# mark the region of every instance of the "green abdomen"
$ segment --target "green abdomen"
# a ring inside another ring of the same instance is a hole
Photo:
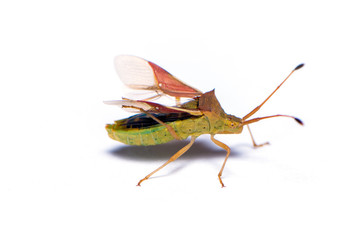
[[[115,123],[106,125],[106,129],[110,137],[113,139],[129,145],[156,145],[166,143],[174,139],[174,138],[165,126],[160,124],[145,114],[139,114],[129,118],[115,121]],[[173,128],[177,134],[181,139],[185,139],[190,135],[198,136],[209,132],[209,122],[205,116],[195,116],[185,113],[172,113],[168,114],[153,114],[153,115]]]

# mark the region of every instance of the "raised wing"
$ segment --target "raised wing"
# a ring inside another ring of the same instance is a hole
[[[167,95],[179,98],[184,97],[189,98],[193,98],[202,94],[200,91],[182,82],[178,79],[157,65],[151,62],[141,58],[133,56],[121,55],[115,58],[115,67],[118,74],[121,80],[129,87],[133,89],[156,91],[156,95],[160,95],[167,94]]]

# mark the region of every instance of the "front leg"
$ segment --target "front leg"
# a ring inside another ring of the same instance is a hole
[[[222,187],[225,187],[221,178],[223,170],[225,166],[225,165],[230,153],[230,148],[225,144],[219,141],[214,138],[214,135],[211,135],[211,139],[215,144],[224,149],[227,151],[227,154],[221,168],[220,173],[219,171],[218,176],[221,186],[222,184]]]

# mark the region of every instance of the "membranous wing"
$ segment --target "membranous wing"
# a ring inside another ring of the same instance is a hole
[[[115,58],[115,67],[118,74],[123,83],[130,88],[139,90],[143,90],[154,91],[156,95],[154,96],[160,96],[165,94],[171,96],[178,98],[184,97],[187,98],[193,98],[202,94],[200,91],[182,82],[168,72],[157,65],[151,62],[141,58],[133,56],[124,55],[120,55]]]
[[[161,104],[140,100],[129,100],[131,99],[122,100],[104,101],[105,104],[118,106],[122,108],[131,112],[136,112],[159,113],[184,113],[182,112],[188,113],[192,115],[197,116],[203,115],[203,114],[198,108],[198,98],[196,98],[178,107],[176,106],[165,106]]]

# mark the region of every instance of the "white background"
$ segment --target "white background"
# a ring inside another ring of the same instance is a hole
[[[3,1],[0,5],[0,84],[1,111],[0,126],[1,149],[0,154],[0,239],[195,239],[351,239],[358,239],[359,220],[357,126],[359,37],[358,30],[358,8],[355,1],[301,1],[189,1],[43,1]],[[122,85],[114,70],[113,59],[117,54],[131,54],[153,61],[187,83],[203,91],[214,89],[225,112],[242,117],[260,103],[296,65],[303,62],[307,65],[295,74],[255,116],[263,116],[280,113],[298,116],[305,122],[304,128],[289,119],[273,119],[251,125],[257,142],[271,141],[271,145],[258,149],[252,149],[248,133],[216,136],[233,149],[223,174],[224,188],[220,187],[217,176],[226,152],[210,142],[208,135],[200,137],[189,152],[137,188],[137,181],[163,163],[187,142],[175,142],[155,147],[132,147],[110,140],[104,128],[105,124],[130,115],[118,108],[104,105],[103,100],[121,99]]]

